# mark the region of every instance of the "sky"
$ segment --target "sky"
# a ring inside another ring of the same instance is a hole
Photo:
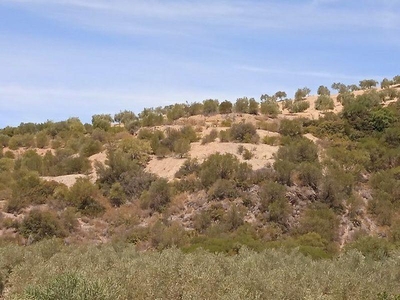
[[[102,113],[114,114],[125,109],[139,113],[143,108],[214,99],[234,101],[243,96],[259,98],[261,94],[272,94],[279,90],[286,91],[291,97],[297,89],[307,86],[315,94],[319,85],[331,86],[334,81],[352,84],[364,79],[382,80],[400,74],[400,0],[300,0],[296,1],[264,0],[90,0],[0,0],[0,127],[16,126],[23,122],[58,121],[77,116],[84,122],[90,122],[92,115]]]

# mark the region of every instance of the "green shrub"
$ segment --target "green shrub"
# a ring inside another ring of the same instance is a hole
[[[276,118],[280,112],[278,102],[277,104],[276,100],[269,100],[261,102],[260,107],[260,109],[261,113],[267,115],[272,118]]]
[[[292,178],[292,173],[296,166],[295,164],[287,160],[276,160],[273,165],[276,175],[277,181],[282,184],[290,186],[293,183]]]
[[[142,193],[140,200],[141,200],[141,204],[143,208],[149,208],[153,211],[161,212],[171,200],[172,195],[170,187],[166,179],[160,178],[151,183],[149,190]]]
[[[301,183],[304,186],[309,186],[316,190],[320,184],[322,177],[322,173],[321,166],[317,163],[304,162],[299,165],[297,169],[299,173],[298,175]]]
[[[200,166],[197,159],[187,159],[183,164],[175,175],[176,178],[181,178],[198,172],[200,168]]]
[[[293,139],[286,145],[280,147],[276,155],[277,159],[283,160],[287,160],[297,164],[297,163],[308,162],[314,162],[318,161],[318,149],[316,145],[311,141],[306,138],[299,138]]]
[[[206,116],[207,115],[213,114],[218,112],[219,102],[218,100],[208,99],[203,101],[203,112]]]
[[[212,129],[210,133],[208,135],[204,136],[201,142],[202,145],[209,143],[216,141],[215,140],[218,136],[218,131],[216,129]]]
[[[7,147],[9,143],[10,138],[9,136],[4,134],[0,134],[0,146],[5,147]]]
[[[204,210],[196,214],[193,219],[193,225],[197,232],[204,233],[207,228],[211,225],[211,217],[209,212]]]
[[[249,150],[246,147],[243,151],[242,156],[244,160],[251,160],[249,159],[253,158],[254,154]]]
[[[262,250],[270,244],[256,239],[251,233],[240,233],[245,226],[241,226],[235,232],[219,237],[208,237],[200,236],[192,239],[193,247],[184,247],[190,254],[185,254],[177,249],[137,252],[133,244],[122,243],[116,244],[65,246],[40,242],[28,247],[8,246],[1,249],[0,268],[7,284],[7,297],[11,299],[89,299],[176,299],[180,297],[194,299],[255,299],[259,298],[278,299],[315,299],[322,298],[359,300],[392,299],[400,293],[397,276],[399,260],[397,255],[390,259],[375,261],[365,258],[358,251],[351,251],[332,259],[314,261],[295,250],[273,249]],[[309,240],[311,245],[318,245],[318,238],[308,236],[303,239]],[[307,242],[303,241],[299,248],[323,249],[319,247],[308,246]],[[182,232],[176,227],[167,235],[174,237],[174,232]],[[209,251],[194,250],[199,247]],[[217,252],[234,255],[212,254]],[[259,253],[247,249],[254,249]]]
[[[237,174],[239,167],[240,163],[238,159],[234,155],[230,154],[222,154],[217,153],[209,156],[201,165],[200,170],[199,177],[202,183],[205,187],[209,187],[219,179],[223,179],[230,180],[234,179]]]
[[[234,105],[234,109],[236,113],[248,113],[249,111],[249,99],[246,97],[242,97],[244,98],[238,98],[235,103]]]
[[[21,167],[25,168],[31,171],[35,171],[39,173],[40,174],[42,174],[42,157],[33,150],[27,150],[23,155],[21,159]]]
[[[371,258],[375,260],[381,260],[389,257],[392,247],[389,242],[385,239],[371,236],[365,236],[367,237],[362,237],[351,243],[346,246],[346,250],[348,251],[352,249],[355,249],[361,252],[365,256]]]
[[[232,112],[232,108],[233,106],[231,102],[227,100],[224,101],[219,104],[219,113],[222,114],[228,114]]]
[[[210,200],[223,200],[227,198],[234,198],[238,195],[235,185],[231,180],[223,179],[218,179],[210,188],[208,192],[208,197],[209,195]]]
[[[223,121],[222,119],[220,126],[223,127],[231,127],[232,123],[232,120],[230,119],[224,119]]]
[[[64,237],[65,233],[58,218],[52,213],[47,211],[31,210],[27,216],[23,220],[19,229],[19,231],[25,238],[29,237],[35,241],[37,241],[45,238],[58,237]]]
[[[318,97],[315,103],[315,108],[318,110],[332,110],[334,107],[334,103],[332,98],[328,95],[322,95]]]
[[[310,105],[309,101],[303,100],[305,101],[297,101],[293,102],[293,103],[289,109],[291,113],[298,113],[303,112],[309,108],[310,106]]]
[[[46,132],[42,131],[36,134],[36,146],[39,148],[44,148],[48,146],[49,142],[49,137]]]
[[[220,142],[230,142],[231,138],[230,129],[226,130],[222,130],[219,132],[219,136]]]
[[[105,208],[96,198],[98,197],[98,192],[96,188],[88,179],[84,178],[78,178],[75,183],[70,189],[66,200],[68,205],[74,206],[81,212],[85,215],[94,217],[99,215],[104,212]]]
[[[259,137],[256,131],[256,129],[254,125],[250,123],[236,123],[231,126],[230,131],[230,135],[232,140],[237,142],[252,143],[258,143],[259,139]]]
[[[279,133],[285,136],[289,136],[292,137],[300,135],[303,133],[303,125],[301,121],[299,120],[293,120],[283,119],[280,124]]]
[[[336,240],[337,236],[337,231],[339,223],[338,219],[333,210],[323,205],[317,205],[306,210],[304,215],[300,221],[300,224],[298,230],[300,234],[304,234],[314,232],[320,235],[324,239],[330,242]]]
[[[184,157],[190,150],[191,147],[190,142],[189,140],[185,138],[183,138],[176,140],[174,143],[174,152],[179,155],[180,158]]]
[[[81,155],[84,157],[89,157],[93,155],[102,151],[102,146],[101,142],[93,139],[88,139],[82,144],[79,150]]]
[[[265,136],[263,139],[263,143],[267,144],[268,145],[275,146],[279,146],[280,144],[280,137],[278,136]]]

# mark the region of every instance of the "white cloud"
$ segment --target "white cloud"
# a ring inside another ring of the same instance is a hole
[[[273,74],[292,75],[310,77],[322,78],[340,80],[352,80],[356,81],[361,80],[367,78],[382,78],[382,76],[358,75],[351,75],[345,74],[335,73],[324,71],[307,71],[297,70],[279,69],[267,68],[247,66],[237,66],[236,68],[240,70],[251,72],[262,73]]]
[[[233,28],[258,30],[275,29],[304,29],[320,31],[325,29],[364,28],[390,29],[395,30],[400,29],[399,9],[392,4],[384,4],[380,5],[374,1],[368,5],[363,5],[355,3],[349,7],[345,5],[338,5],[337,2],[349,3],[336,0],[315,0],[308,2],[265,1],[249,1],[237,0],[229,1],[217,0],[193,1],[183,0],[179,1],[157,0],[138,1],[116,0],[112,1],[98,0],[3,0],[2,2],[11,5],[19,5],[24,8],[31,9],[46,16],[88,28],[104,31],[112,31],[125,34],[187,34],[201,32],[204,26],[210,26],[215,30],[228,30]],[[324,5],[332,3],[336,5]]]

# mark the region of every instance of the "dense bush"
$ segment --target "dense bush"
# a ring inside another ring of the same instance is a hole
[[[249,111],[249,99],[246,97],[242,97],[244,98],[238,98],[235,103],[234,105],[234,109],[236,113],[248,113]]]
[[[210,133],[208,135],[204,136],[201,142],[202,145],[212,142],[216,141],[215,140],[218,136],[218,131],[216,129],[212,129]]]
[[[236,189],[235,185],[231,180],[223,179],[218,179],[210,188],[208,192],[209,198],[212,200],[223,200],[228,198],[232,198],[236,197],[238,193]]]
[[[199,177],[203,185],[208,188],[219,179],[234,180],[238,184],[240,184],[247,180],[248,172],[251,168],[245,163],[240,163],[238,159],[234,155],[230,154],[222,154],[224,155],[218,153],[211,155],[204,161],[200,167]]]
[[[276,100],[274,99],[267,99],[269,100],[262,101],[260,105],[260,109],[261,113],[269,116],[273,118],[276,118],[279,113],[280,113],[279,106]]]
[[[332,110],[334,107],[334,103],[332,98],[328,95],[322,94],[324,95],[319,96],[316,101],[315,104],[315,108],[318,110]]]
[[[1,249],[2,257],[0,266],[8,285],[6,299],[66,299],[105,299],[175,299],[181,297],[195,299],[293,299],[306,298],[319,299],[328,296],[332,299],[391,299],[400,293],[397,277],[399,265],[398,255],[381,261],[374,261],[353,250],[335,259],[314,261],[296,251],[268,250],[259,254],[236,246],[237,256],[218,255],[201,251],[189,254],[173,249],[157,252],[137,253],[132,244],[89,246],[63,246],[51,240],[26,247],[8,246]],[[213,249],[221,249],[238,244],[241,238],[230,238],[213,239]],[[378,298],[385,293],[388,298]]]
[[[292,113],[298,113],[303,112],[309,108],[310,106],[310,105],[309,101],[305,100],[300,100],[302,101],[296,101],[290,106],[289,111]]]
[[[19,228],[19,232],[25,237],[30,239],[33,241],[38,241],[45,238],[60,237],[64,237],[65,233],[59,220],[54,214],[48,211],[32,210],[23,220]]]
[[[150,187],[149,187],[148,191],[144,191],[141,196],[141,204],[143,208],[149,208],[153,211],[161,212],[165,207],[171,200],[172,195],[171,194],[171,189],[166,179],[160,178],[151,183]]]
[[[224,101],[219,104],[219,113],[222,114],[228,114],[232,112],[232,108],[233,106],[231,102],[227,100]]]
[[[303,125],[301,121],[299,120],[293,120],[283,119],[280,124],[279,133],[285,136],[290,136],[292,137],[300,135],[303,133]]]
[[[237,142],[252,143],[258,143],[259,139],[259,137],[256,131],[256,129],[254,125],[250,123],[236,123],[231,125],[230,131],[230,135],[232,140]]]

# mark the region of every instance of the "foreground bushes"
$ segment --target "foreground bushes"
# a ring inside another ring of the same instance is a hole
[[[189,254],[173,249],[157,252],[137,253],[131,244],[119,244],[99,246],[63,246],[54,239],[27,247],[11,246],[0,248],[0,271],[3,277],[3,282],[7,282],[5,299],[85,299],[89,300],[96,299],[379,299],[379,295],[395,296],[400,293],[398,282],[400,260],[398,255],[378,262],[363,257],[359,252],[351,251],[336,259],[314,261],[296,252],[286,253],[280,250],[270,250],[260,253],[240,249],[238,255],[228,256],[199,251]]]

